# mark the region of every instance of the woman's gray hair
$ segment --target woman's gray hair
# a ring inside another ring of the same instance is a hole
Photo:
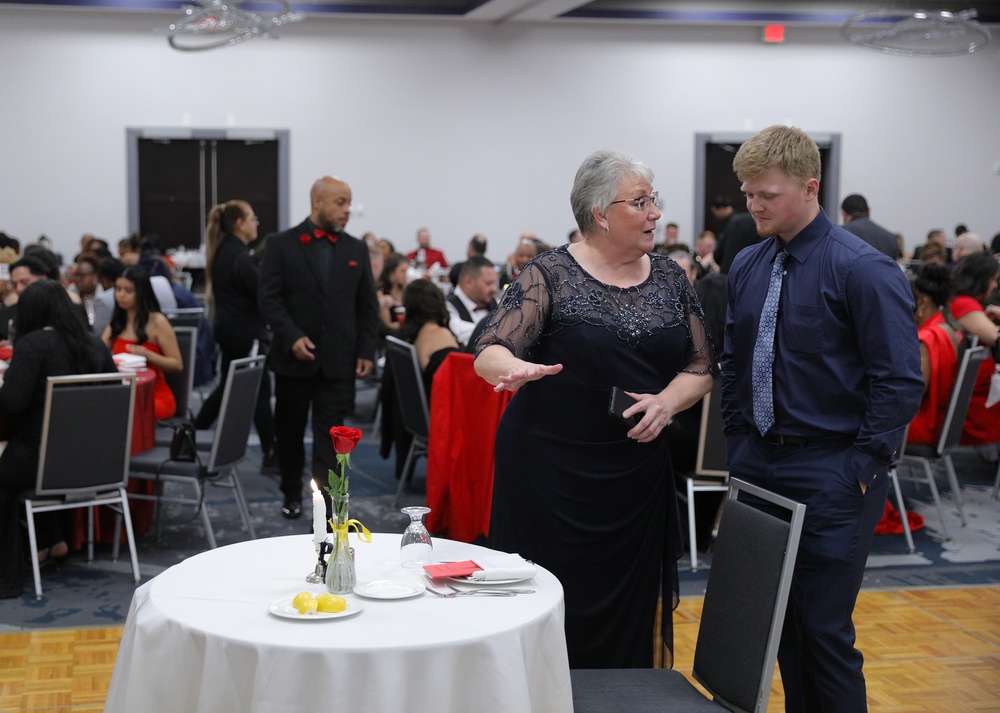
[[[610,150],[601,150],[588,156],[577,171],[571,194],[571,205],[575,219],[582,233],[587,237],[596,230],[596,222],[591,209],[595,206],[603,213],[615,198],[622,183],[629,177],[638,176],[651,184],[653,180],[653,172],[645,163],[637,159],[630,152]]]

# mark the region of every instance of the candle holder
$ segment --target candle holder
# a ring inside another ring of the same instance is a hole
[[[324,541],[320,543],[315,543],[318,559],[314,571],[308,574],[305,578],[306,581],[313,584],[321,584],[325,583],[326,573],[326,560],[333,548],[333,544],[328,541]]]

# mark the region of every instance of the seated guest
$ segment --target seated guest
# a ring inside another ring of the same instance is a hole
[[[949,256],[948,249],[936,241],[929,241],[922,246],[918,247],[914,254],[919,256],[920,262],[925,265],[930,264],[941,265],[945,265],[949,263],[948,256]]]
[[[36,246],[28,246],[38,248],[30,254],[24,255],[9,266],[10,280],[13,286],[15,294],[19,297],[28,286],[38,281],[49,280],[61,286],[59,279],[58,266],[54,263],[55,257],[52,253]],[[2,315],[3,319],[0,325],[0,339],[8,339],[8,326],[16,319],[17,305],[15,301],[4,309]],[[74,306],[73,309],[84,325],[89,325],[85,308],[79,301],[79,297],[75,295],[68,295]]]
[[[479,325],[491,315],[496,308],[497,282],[497,271],[491,261],[481,256],[471,256],[465,263],[460,273],[458,285],[447,299],[447,308],[450,315],[449,326],[460,344],[466,347],[471,347],[482,332]]]
[[[917,324],[921,355],[921,367],[924,383],[924,393],[918,413],[911,422],[907,436],[907,443],[919,445],[933,445],[938,442],[957,374],[959,347],[964,339],[961,329],[948,312],[947,304],[951,288],[949,272],[943,265],[927,264],[910,281],[915,302],[914,318]]]
[[[87,313],[89,325],[93,326],[96,299],[99,287],[98,274],[99,260],[94,253],[83,253],[76,258],[73,276],[74,281],[70,288],[70,292],[75,292],[79,297]]]
[[[539,254],[539,244],[535,239],[529,238],[523,238],[519,240],[516,251],[508,257],[507,264],[499,278],[499,290],[502,291],[511,283],[515,280],[517,276],[527,263]]]
[[[470,240],[467,246],[467,257],[478,256],[484,257],[487,249],[487,240],[484,235],[476,234]],[[461,261],[453,264],[449,271],[449,280],[453,288],[457,288],[461,270],[466,261]]]
[[[458,343],[454,335],[448,328],[449,314],[443,294],[439,288],[429,280],[419,279],[411,282],[405,288],[403,302],[406,312],[405,322],[399,331],[398,337],[414,345],[418,362],[423,376],[425,393],[429,403],[434,375],[449,353],[458,350]],[[383,420],[381,425],[383,432],[382,457],[387,457],[392,443],[397,447],[396,475],[400,476],[413,436],[402,426],[402,416],[395,393],[394,377],[388,368],[384,375],[381,395]]]
[[[380,320],[383,327],[382,334],[394,334],[399,328],[400,322],[396,315],[401,313],[403,302],[403,295],[407,282],[407,273],[410,263],[406,256],[396,253],[392,253],[385,259],[381,277],[377,284]]]
[[[155,373],[154,391],[155,419],[160,420],[171,418],[175,415],[176,403],[175,398],[162,372],[181,372],[183,364],[176,336],[170,323],[160,310],[159,304],[153,292],[148,275],[138,266],[127,267],[115,283],[115,306],[110,322],[103,332],[103,340],[113,354],[130,353],[145,357],[148,368]]]
[[[165,256],[152,254],[142,256],[137,265],[145,269],[156,289],[153,278],[165,279],[179,308],[183,309],[202,308],[202,304],[194,294],[179,281],[174,267]],[[209,383],[213,379],[219,357],[219,351],[212,327],[205,314],[202,314],[198,326],[196,352],[193,381],[195,387]],[[163,307],[161,301],[161,309],[168,309]]]
[[[94,321],[92,327],[94,333],[99,336],[103,334],[104,329],[110,320],[115,305],[114,290],[115,281],[119,278],[127,265],[113,257],[105,257],[98,265],[98,280],[101,288],[97,295],[94,306]],[[168,279],[162,276],[155,275],[150,277],[150,283],[162,311],[175,309],[178,305]]]
[[[954,264],[952,271],[952,300],[949,305],[950,312],[969,336],[978,336],[979,343],[993,350],[994,359],[986,358],[981,363],[960,442],[964,445],[984,445],[1000,443],[1000,407],[987,408],[986,403],[1000,343],[1000,307],[993,305],[984,308],[985,299],[997,288],[1000,275],[1000,265],[994,256],[984,253],[975,253],[966,256]]]
[[[427,228],[421,227],[417,232],[416,236],[418,247],[407,254],[407,258],[420,270],[426,270],[438,265],[441,268],[448,268],[449,264],[441,250],[431,247],[430,242],[430,234]]]
[[[0,599],[21,596],[26,570],[20,524],[18,494],[32,488],[36,482],[48,377],[85,373],[114,372],[115,366],[106,347],[86,329],[64,289],[56,281],[40,280],[27,287],[21,294],[15,326],[17,336],[14,352],[0,392],[0,413],[9,423],[9,441],[0,458]],[[66,556],[68,549],[57,513],[43,513],[36,516],[39,561]]]

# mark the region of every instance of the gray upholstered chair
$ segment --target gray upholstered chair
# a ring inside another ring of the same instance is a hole
[[[135,375],[110,373],[54,377],[47,378],[45,408],[36,487],[20,496],[25,506],[35,590],[37,599],[42,599],[42,592],[34,514],[80,508],[88,508],[88,561],[93,561],[93,514],[97,505],[108,505],[120,512],[114,535],[113,560],[118,558],[121,520],[125,524],[134,580],[140,582],[140,573],[126,491],[135,395]]]
[[[729,497],[721,520],[709,576],[695,652],[692,676],[714,697],[709,701],[680,671],[669,669],[579,669],[571,671],[575,713],[606,713],[625,710],[629,713],[727,711],[763,713],[766,709],[806,506],[735,479],[730,480]]]

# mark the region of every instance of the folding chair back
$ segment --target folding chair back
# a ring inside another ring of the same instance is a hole
[[[173,393],[176,401],[175,417],[183,419],[191,418],[191,396],[193,389],[194,373],[197,342],[197,326],[178,326],[174,328],[182,360],[182,370],[178,372],[164,372],[165,380]]]
[[[164,314],[173,327],[190,327],[199,328],[201,320],[205,313],[204,307],[194,307],[192,308],[177,308],[165,310]]]
[[[244,457],[256,407],[257,395],[264,372],[266,357],[262,356],[248,357],[232,361],[227,375],[213,444],[207,465],[208,472],[213,472],[237,462]]]
[[[392,368],[396,393],[403,417],[405,428],[415,436],[426,439],[429,433],[429,414],[428,401],[414,346],[397,338],[386,336],[387,359]]]

